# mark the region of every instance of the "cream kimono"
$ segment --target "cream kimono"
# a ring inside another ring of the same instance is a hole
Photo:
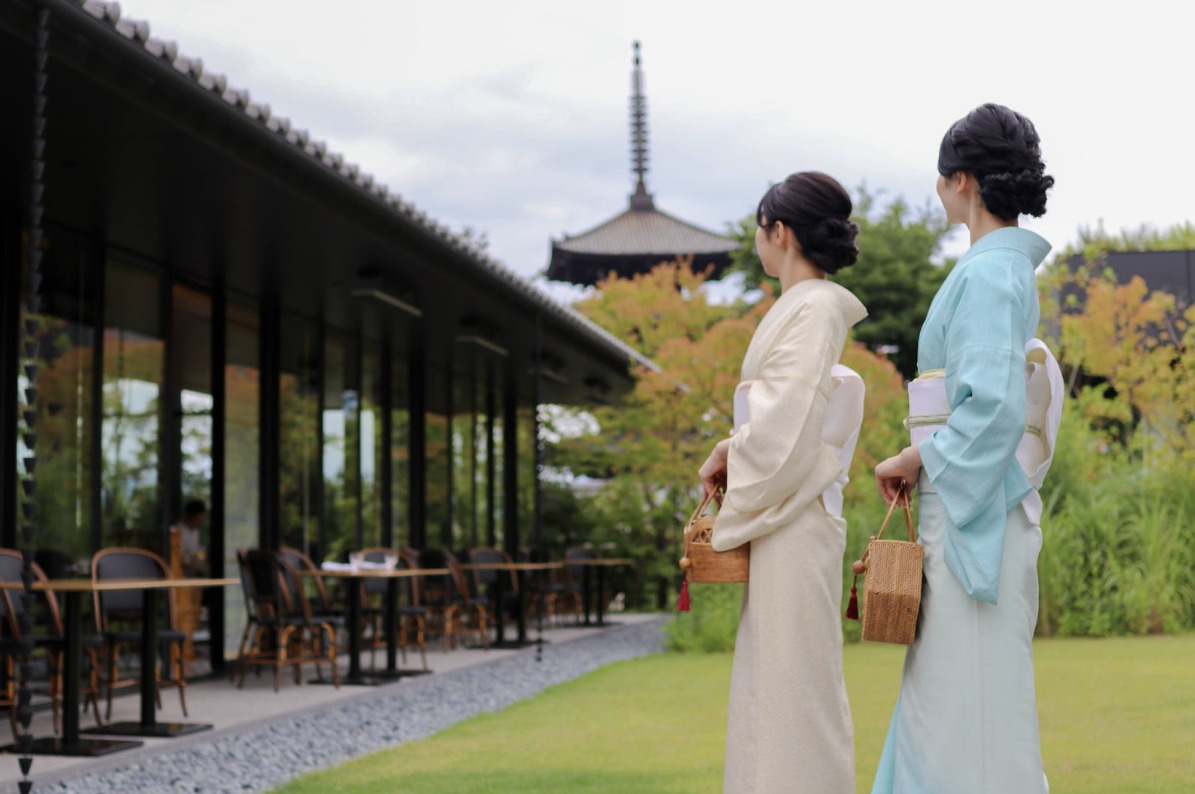
[[[712,544],[719,551],[751,542],[750,582],[745,590],[731,680],[724,792],[835,794],[854,792],[853,732],[842,672],[841,595],[846,526],[842,518],[827,511],[822,494],[842,483],[843,464],[823,435],[833,367],[839,360],[849,328],[866,316],[866,309],[850,292],[832,282],[808,279],[787,289],[756,329],[743,364],[742,379],[755,381],[748,395],[750,420],[731,439],[728,462],[728,488],[715,525]]]

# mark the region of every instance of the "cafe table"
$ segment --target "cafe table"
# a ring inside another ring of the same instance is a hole
[[[349,675],[340,679],[339,684],[362,686],[373,686],[383,681],[429,672],[422,670],[398,669],[397,664],[397,586],[398,579],[449,575],[449,569],[393,569],[369,567],[310,570],[302,570],[300,575],[345,580],[350,584],[346,587],[348,604],[347,629],[349,636]],[[364,579],[388,579],[387,601],[384,613],[384,628],[387,644],[387,668],[381,672],[364,674],[360,665],[362,622],[362,604],[360,582]],[[315,679],[310,683],[332,683],[326,680]]]
[[[491,562],[462,564],[461,569],[468,571],[490,571],[513,572],[519,577],[519,597],[516,603],[516,619],[517,635],[515,640],[506,640],[504,636],[504,613],[503,604],[505,592],[504,581],[506,577],[500,576],[495,577],[495,642],[490,646],[497,648],[520,648],[544,642],[541,638],[530,642],[527,637],[525,605],[526,599],[526,587],[521,577],[522,573],[562,569],[563,564],[559,562]]]
[[[62,736],[34,739],[32,753],[46,755],[97,756],[140,746],[142,742],[124,739],[81,738],[80,733],[121,736],[174,737],[210,729],[213,725],[201,723],[158,722],[156,718],[157,619],[143,619],[141,633],[140,720],[114,723],[80,731],[79,683],[82,667],[82,605],[84,597],[99,592],[138,590],[143,594],[143,616],[156,616],[160,591],[229,586],[240,583],[236,578],[189,579],[116,579],[97,581],[86,579],[59,579],[33,582],[33,590],[59,593],[65,597],[65,633],[62,716]],[[8,589],[20,589],[22,584],[6,582],[2,585]]]
[[[632,564],[635,560],[628,558],[582,558],[578,559],[569,559],[564,563],[570,567],[575,566],[581,566],[585,568],[583,575],[584,625],[589,626],[593,625],[600,626],[608,625],[604,619],[604,584],[605,572],[607,568]],[[591,622],[590,611],[591,575],[590,571],[595,568],[597,572],[597,587],[598,593],[596,622]]]

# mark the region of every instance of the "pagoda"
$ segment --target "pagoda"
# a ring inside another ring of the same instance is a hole
[[[686,255],[694,256],[694,268],[700,270],[712,265],[714,278],[718,278],[730,263],[730,254],[739,247],[734,240],[680,219],[657,208],[652,194],[647,191],[646,178],[648,168],[647,111],[639,49],[639,42],[635,42],[630,105],[632,172],[635,179],[634,191],[629,197],[629,206],[619,214],[583,232],[552,241],[550,261],[547,272],[548,279],[588,286],[607,278],[611,272],[626,278],[649,271],[658,264]]]

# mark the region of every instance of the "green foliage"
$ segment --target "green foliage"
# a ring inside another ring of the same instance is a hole
[[[1088,262],[1093,262],[1104,254],[1111,252],[1181,250],[1195,249],[1195,223],[1187,221],[1160,229],[1146,225],[1130,230],[1123,230],[1118,234],[1109,233],[1100,221],[1094,228],[1087,226],[1079,228],[1079,240],[1066,248],[1060,258],[1081,253]]]
[[[666,628],[668,650],[682,652],[715,653],[733,651],[742,602],[743,586],[739,584],[692,585],[689,589],[692,607],[689,613],[678,613]]]
[[[953,263],[941,267],[932,263],[949,228],[941,211],[928,206],[915,211],[899,196],[881,207],[864,185],[856,190],[854,221],[859,225],[860,254],[856,263],[834,275],[833,279],[854,293],[869,310],[869,317],[854,329],[854,338],[874,351],[891,351],[890,358],[905,378],[915,377],[917,338],[931,300]],[[749,288],[769,283],[778,292],[778,282],[766,275],[754,247],[755,223],[751,215],[731,227],[729,232],[741,245],[732,255],[731,272],[740,272]]]

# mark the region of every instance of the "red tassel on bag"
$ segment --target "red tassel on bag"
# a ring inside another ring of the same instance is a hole
[[[857,575],[852,584],[850,597],[845,617],[850,620],[859,620],[857,593],[856,585],[857,581]]]
[[[682,612],[686,612],[690,611],[690,599],[688,591],[687,577],[683,582],[677,604],[677,611]]]

